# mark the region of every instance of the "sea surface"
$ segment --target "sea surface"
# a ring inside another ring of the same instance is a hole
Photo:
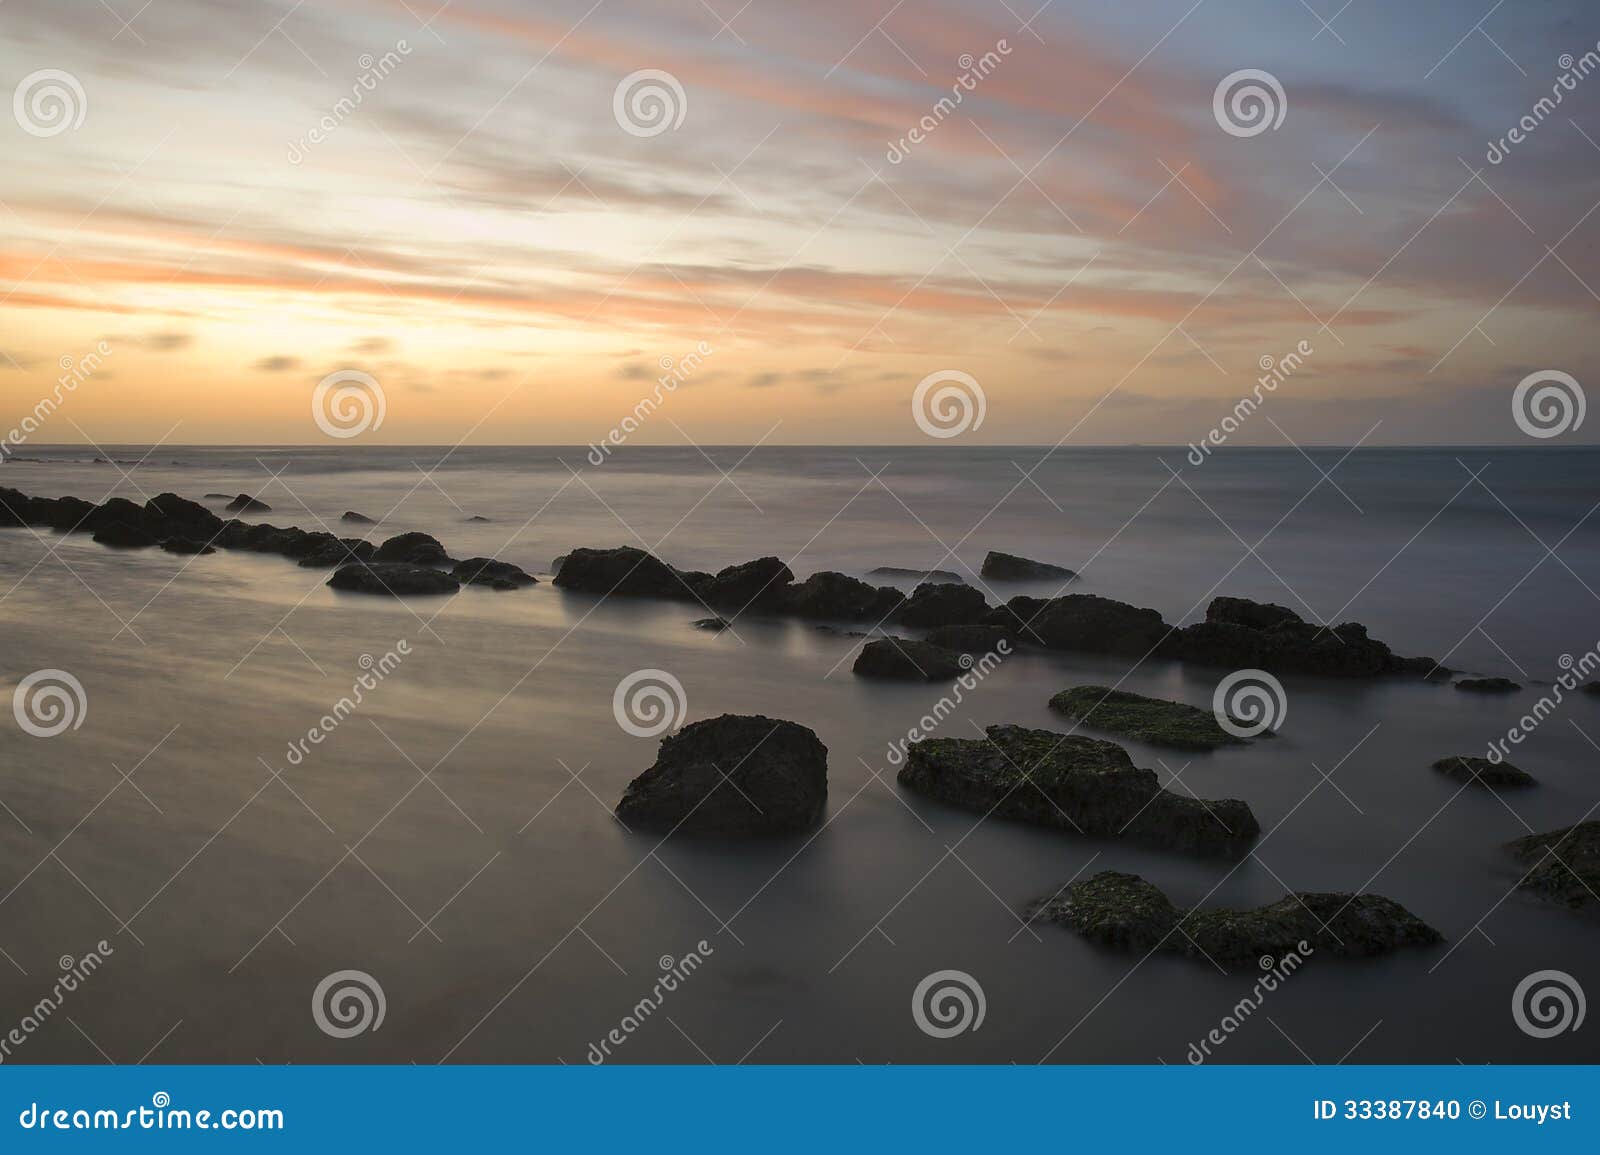
[[[321,572],[273,556],[112,551],[81,535],[0,529],[4,696],[34,670],[68,671],[85,690],[76,726],[48,739],[0,726],[0,1036],[31,1013],[69,961],[107,944],[102,965],[5,1056],[8,1062],[587,1062],[611,1031],[610,1062],[1182,1062],[1216,1028],[1211,1062],[1570,1062],[1600,1059],[1600,1025],[1538,1039],[1518,1028],[1512,992],[1527,974],[1557,968],[1600,997],[1600,919],[1526,898],[1505,841],[1600,815],[1600,696],[1567,696],[1513,754],[1539,787],[1502,796],[1461,787],[1428,766],[1443,755],[1481,753],[1600,642],[1600,449],[1226,449],[1194,466],[1182,448],[972,448],[953,443],[916,447],[620,448],[594,466],[584,448],[19,447],[0,483],[40,496],[255,494],[273,507],[261,520],[373,537],[424,529],[457,556],[496,555],[542,575],[573,546],[644,545],[681,568],[708,569],[776,553],[796,571],[949,568],[999,598],[1057,593],[1054,583],[980,584],[985,551],[1001,549],[1080,570],[1075,589],[1152,607],[1183,624],[1224,593],[1287,605],[1312,621],[1359,621],[1400,652],[1526,683],[1519,695],[1486,697],[1418,681],[1284,680],[1287,708],[1277,737],[1202,756],[1125,744],[1179,790],[1249,801],[1265,830],[1251,857],[1234,865],[981,818],[900,790],[887,752],[947,691],[940,686],[864,683],[849,671],[862,640],[800,622],[745,616],[721,635],[692,629],[698,605],[569,595],[552,587],[392,601],[330,591]],[[1365,891],[1391,896],[1445,934],[1444,945],[1364,962],[1315,957],[1243,1016],[1256,973],[1223,974],[1203,960],[1116,954],[1019,915],[1029,901],[1107,868],[1144,875],[1181,904],[1256,906],[1292,890]],[[810,725],[830,750],[827,823],[807,836],[728,845],[626,832],[610,810],[658,746],[617,723],[616,686],[639,669],[665,670],[684,687],[687,722],[728,712],[768,714]],[[1045,703],[1060,688],[1094,682],[1208,706],[1222,670],[1031,651],[1007,658],[938,727],[951,737],[1003,722],[1066,730]],[[945,1038],[919,1028],[912,993],[929,974],[963,971],[983,993],[982,1023]],[[382,1023],[345,1038],[319,1028],[312,994],[337,971],[362,971],[382,993]],[[383,674],[350,716],[322,721],[371,663]],[[641,1015],[638,1005],[693,951],[699,966]],[[382,520],[378,528],[341,525],[346,509]],[[327,737],[291,756],[313,726]]]

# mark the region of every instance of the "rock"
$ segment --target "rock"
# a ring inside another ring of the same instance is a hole
[[[1050,699],[1050,707],[1093,728],[1158,745],[1188,750],[1209,750],[1228,745],[1243,744],[1244,740],[1221,727],[1212,712],[1188,705],[1101,686],[1087,685],[1062,690]]]
[[[478,515],[474,515],[466,518],[464,520],[469,523],[488,523],[493,519]]]
[[[537,579],[514,564],[494,559],[480,557],[457,562],[451,572],[453,576],[464,584],[482,585],[497,590],[511,590],[538,583]]]
[[[1433,762],[1432,768],[1445,773],[1458,781],[1486,788],[1523,787],[1535,785],[1536,781],[1532,776],[1511,764],[1502,762],[1497,764],[1485,758],[1469,756],[1452,756]]]
[[[884,620],[906,599],[902,592],[891,587],[875,587],[854,577],[833,571],[821,571],[811,575],[804,581],[789,587],[784,598],[784,610],[801,618],[845,621]]]
[[[205,500],[217,500],[228,501],[232,499],[233,495],[222,493],[211,492],[203,495]]]
[[[378,524],[374,520],[358,512],[346,510],[341,516],[341,521],[354,524],[371,525]]]
[[[708,605],[732,607],[742,611],[747,608],[768,609],[778,607],[786,600],[788,588],[795,579],[789,566],[776,557],[770,556],[722,569],[697,592]]]
[[[943,583],[923,583],[917,587],[894,614],[894,619],[901,624],[914,627],[929,628],[961,624],[977,624],[982,622],[990,609],[981,591],[971,586]]]
[[[888,566],[880,566],[869,571],[869,576],[889,577],[907,579],[915,579],[921,582],[946,583],[964,583],[962,576],[951,571],[939,570],[919,570]]]
[[[1027,632],[1048,648],[1092,653],[1142,656],[1161,644],[1170,629],[1156,610],[1137,607],[1095,595],[1070,594],[1048,600],[1030,616]],[[1006,604],[1008,612],[1019,603],[1024,609],[1029,605],[1020,598]]]
[[[953,679],[970,666],[970,658],[963,662],[963,656],[927,642],[900,638],[881,638],[865,643],[854,664],[853,672],[862,677],[920,681],[939,681]]]
[[[1288,607],[1221,596],[1210,603],[1205,620],[1174,632],[1161,647],[1164,656],[1232,669],[1257,668],[1276,673],[1301,673],[1339,677],[1370,677],[1400,673],[1425,673],[1436,665],[1427,659],[1403,658],[1393,653],[1387,645],[1368,636],[1366,627],[1353,621],[1326,628],[1307,623]]]
[[[552,560],[549,571],[552,575],[558,574],[567,559],[567,555],[561,555]]]
[[[1516,858],[1532,867],[1519,883],[1519,887],[1573,908],[1600,905],[1600,821],[1587,821],[1574,826],[1520,838],[1506,845]]]
[[[1522,690],[1521,684],[1505,677],[1489,677],[1487,678],[1471,678],[1461,679],[1454,682],[1455,688],[1462,691],[1485,693],[1508,693]]]
[[[101,526],[93,535],[93,539],[96,543],[117,548],[146,548],[156,545],[158,541],[155,535],[141,526],[118,522]]]
[[[720,617],[712,617],[697,620],[691,623],[693,628],[710,632],[721,632],[731,628],[731,623]]]
[[[201,555],[212,554],[216,552],[214,547],[204,542],[184,537],[169,537],[160,541],[160,548],[166,552],[182,555]]]
[[[208,539],[222,527],[222,519],[202,505],[169,492],[164,492],[146,502],[144,509],[148,519],[165,521],[181,527],[194,536]]]
[[[318,543],[312,550],[299,557],[298,565],[305,568],[331,568],[352,563],[364,563],[374,560],[376,549],[371,543],[358,539],[346,539],[332,538]]]
[[[270,505],[246,494],[238,494],[224,509],[229,512],[242,512],[263,513],[272,511]]]
[[[418,532],[408,532],[389,538],[378,547],[374,558],[379,562],[397,562],[415,565],[449,565],[451,560],[440,542],[429,534]]]
[[[594,594],[669,598],[680,600],[692,597],[692,593],[676,570],[651,554],[637,548],[625,546],[607,550],[581,548],[572,550],[565,558],[556,573],[554,584],[559,588]]]
[[[979,656],[999,651],[1002,643],[1014,648],[1018,641],[1014,632],[1002,626],[992,625],[952,625],[938,628],[930,632],[925,639],[928,643],[951,651]]]
[[[1341,957],[1373,957],[1406,947],[1433,945],[1443,941],[1443,936],[1393,900],[1378,895],[1313,892],[1292,893],[1268,906],[1245,910],[1209,908],[1184,911],[1174,906],[1160,889],[1136,875],[1108,871],[1071,883],[1053,897],[1034,902],[1028,917],[1065,925],[1099,944],[1143,955],[1158,951],[1214,961],[1223,967],[1256,969],[1268,957],[1277,964],[1290,955],[1326,954]]]
[[[430,567],[401,563],[374,562],[370,564],[357,563],[343,566],[335,571],[326,584],[331,587],[343,591],[396,596],[445,594],[457,591],[460,587],[458,580],[449,574]]]
[[[1600,680],[1592,681],[1584,685],[1583,690],[1584,693],[1595,696],[1600,696]]]
[[[113,526],[122,525],[149,529],[151,520],[147,513],[145,507],[124,498],[112,497],[96,507],[92,507],[81,519],[81,527],[92,531]],[[70,507],[75,513],[78,507],[74,498]],[[163,519],[159,518],[154,519],[158,525]]]
[[[1055,580],[1075,580],[1078,576],[1075,571],[1050,563],[1041,562],[1002,552],[990,551],[983,561],[980,573],[983,578],[996,581]]]
[[[630,783],[615,812],[626,827],[713,837],[734,837],[793,832],[813,827],[823,816],[827,794],[827,750],[812,730],[796,723],[759,716],[726,715],[691,724],[663,739],[655,764]]]
[[[1238,800],[1204,801],[1161,790],[1155,771],[1135,767],[1122,747],[1110,742],[1011,725],[988,726],[985,739],[932,738],[912,743],[898,777],[900,784],[944,802],[981,813],[1107,838],[1124,837],[1181,851],[1241,857],[1260,832],[1259,824],[1247,805]]]

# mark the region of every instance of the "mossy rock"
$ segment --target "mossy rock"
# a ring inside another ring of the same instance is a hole
[[[1152,744],[1187,750],[1210,750],[1223,746],[1243,744],[1243,739],[1223,729],[1212,713],[1189,705],[1100,686],[1074,686],[1050,698],[1049,707],[1094,728]]]
[[[1525,837],[1507,844],[1507,848],[1521,861],[1533,867],[1519,883],[1520,887],[1573,908],[1600,906],[1600,845],[1600,821],[1589,821],[1574,826]]]

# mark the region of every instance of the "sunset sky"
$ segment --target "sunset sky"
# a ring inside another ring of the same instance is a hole
[[[326,443],[310,412],[315,384],[334,370],[359,369],[381,383],[387,412],[368,443],[587,443],[601,438],[650,391],[663,359],[711,348],[636,443],[780,442],[929,444],[910,413],[917,382],[942,369],[971,374],[987,400],[975,443],[1182,444],[1201,438],[1253,386],[1261,359],[1313,346],[1291,381],[1237,443],[1353,443],[1381,421],[1372,443],[1527,442],[1510,418],[1511,391],[1527,373],[1554,368],[1594,383],[1600,295],[1600,73],[1583,78],[1495,165],[1485,155],[1600,38],[1600,8],[1580,0],[1495,4],[1493,0],[1141,0],[1122,4],[1029,0],[548,0],[5,0],[0,6],[0,95],[51,69],[80,84],[82,122],[30,133],[21,95],[0,118],[0,424],[11,426],[54,386],[62,359],[111,350],[33,442]],[[1282,125],[1248,137],[1223,131],[1212,106],[1219,81],[1241,68],[1271,72],[1287,99]],[[624,130],[613,108],[619,82],[645,68],[670,74],[682,89],[682,121],[650,136]],[[948,116],[933,111],[975,57],[994,62]],[[900,143],[925,115],[938,122],[920,143]],[[1600,441],[1597,415],[1565,442]]]

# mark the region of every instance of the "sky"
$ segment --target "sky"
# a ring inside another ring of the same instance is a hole
[[[1600,74],[1578,75],[1600,40],[1600,6],[1578,0],[1131,0],[806,0],[4,0],[0,15],[0,220],[0,425],[14,425],[53,397],[31,443],[327,444],[329,427],[355,444],[591,444],[617,430],[633,444],[1185,444],[1201,442],[1252,395],[1262,406],[1223,434],[1229,444],[1596,444],[1600,418],[1532,437],[1517,420],[1516,386],[1531,374],[1566,373],[1568,396],[1596,380],[1600,266]]]

